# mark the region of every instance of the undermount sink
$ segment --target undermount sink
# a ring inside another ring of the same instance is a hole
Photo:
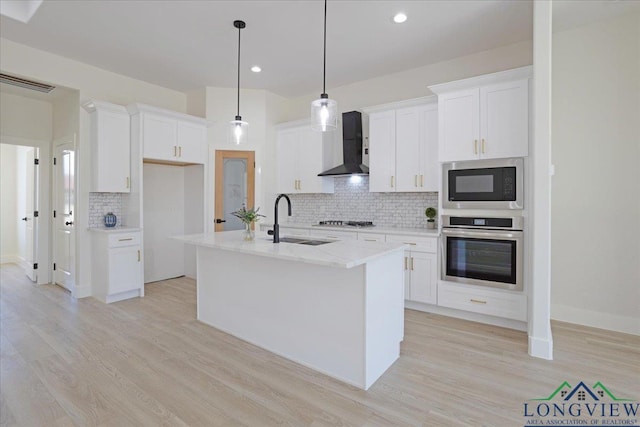
[[[328,241],[311,239],[306,239],[287,237],[282,237],[279,242],[300,244],[312,246],[317,246],[329,243],[332,243],[332,241]]]

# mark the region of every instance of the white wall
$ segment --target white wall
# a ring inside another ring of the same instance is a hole
[[[18,227],[17,204],[17,198],[15,181],[16,177],[17,151],[17,146],[5,144],[0,144],[0,252],[0,263],[11,263],[19,261],[18,254],[18,248],[17,231]]]
[[[427,86],[524,66],[532,64],[532,42],[528,41],[506,46],[469,55],[455,59],[358,82],[340,87],[327,89],[328,96],[337,101],[339,110],[343,112],[381,104],[425,96],[433,94]],[[319,97],[321,90],[320,85],[317,92],[290,100],[287,121],[307,118],[310,113],[310,102]]]
[[[553,125],[552,160],[556,168],[552,186],[552,318],[601,328],[640,334],[640,14],[597,23],[554,34],[553,51]]]
[[[4,73],[13,74],[77,90],[79,90],[78,105],[90,99],[96,99],[123,105],[139,102],[180,112],[186,112],[186,94],[103,70],[99,68],[0,38],[1,67]],[[89,114],[74,105],[78,119],[77,129],[71,120],[71,125],[60,128],[78,133],[76,149],[78,168],[76,177],[77,187],[76,247],[77,251],[76,263],[77,285],[73,294],[77,297],[91,296],[90,243],[91,236],[88,230],[88,209],[90,164],[89,147]],[[67,131],[56,131],[56,137]],[[73,99],[65,101],[75,103]]]

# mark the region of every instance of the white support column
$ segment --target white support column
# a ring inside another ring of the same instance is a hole
[[[528,324],[529,346],[528,352],[532,356],[550,360],[553,358],[553,343],[550,325],[550,277],[551,189],[551,90],[552,54],[552,1],[534,1],[534,32],[533,36],[534,46],[533,52],[534,94],[534,140],[532,145],[533,181],[532,235],[533,239],[533,284],[529,301],[529,320]]]

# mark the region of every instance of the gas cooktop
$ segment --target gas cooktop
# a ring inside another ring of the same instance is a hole
[[[321,221],[315,226],[339,227],[372,227],[374,226],[373,222],[369,221],[352,221],[330,220],[325,221]]]

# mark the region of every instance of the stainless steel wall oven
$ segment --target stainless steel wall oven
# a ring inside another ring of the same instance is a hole
[[[476,217],[442,216],[442,264],[442,279],[446,281],[485,286],[521,291],[523,287],[523,217]]]

